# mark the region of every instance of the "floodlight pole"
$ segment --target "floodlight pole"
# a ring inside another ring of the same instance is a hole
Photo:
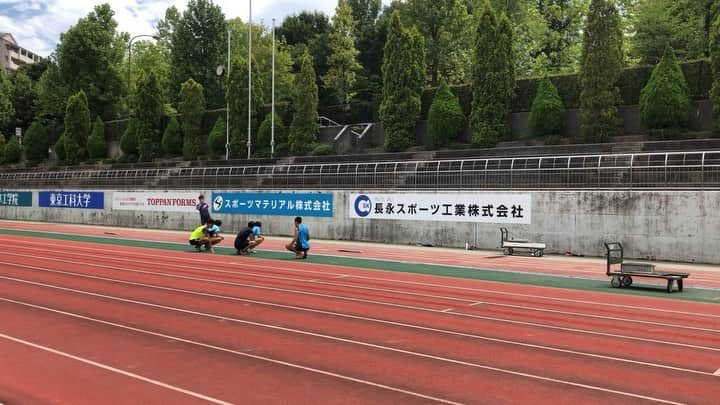
[[[272,20],[272,69],[271,84],[272,82],[271,91],[271,157],[274,157],[275,137],[275,124],[274,120],[275,112],[275,53],[275,17]]]
[[[248,35],[248,128],[247,151],[247,159],[250,159],[251,155],[251,151],[252,143],[251,137],[252,99],[251,101],[252,93],[252,71],[251,73],[252,65],[252,0],[249,0],[249,12]]]
[[[229,142],[230,138],[229,131],[230,133],[229,118],[229,99],[230,101],[229,92],[230,88],[229,84],[230,76],[230,69],[231,47],[231,30],[228,30],[228,36],[227,65],[226,88],[226,160],[230,159],[229,158],[229,149],[230,145]]]
[[[132,37],[128,43],[128,71],[127,75],[128,79],[128,112],[131,113],[132,96],[131,91],[132,91],[131,84],[131,72],[132,66],[131,62],[132,54],[132,45],[134,40],[138,38],[145,37],[150,37],[156,40],[160,38],[156,35],[146,34],[141,34]]]

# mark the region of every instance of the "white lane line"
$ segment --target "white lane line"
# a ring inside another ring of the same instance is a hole
[[[194,291],[116,279],[79,273],[61,271],[48,269],[44,271],[53,273],[112,282],[118,284],[123,284],[179,293],[246,303],[313,313],[358,320],[438,333],[518,346],[588,357],[672,370],[709,376],[708,372],[634,360],[566,349],[552,347],[522,342],[496,338],[461,332],[380,319],[303,307],[229,296]]]
[[[478,302],[474,302],[468,305],[472,307],[474,306],[483,305],[481,304],[486,304],[485,302],[479,301]]]
[[[143,271],[137,270],[115,268],[120,271],[145,274],[161,275],[166,277],[199,281],[230,286],[296,294],[327,298],[378,305],[435,313],[442,313],[436,309],[364,299],[328,294],[282,288],[240,283],[228,282],[217,280]],[[451,316],[455,316],[492,321],[524,326],[529,326],[544,329],[559,330],[565,332],[580,333],[599,336],[653,343],[711,351],[720,352],[720,348],[702,346],[684,343],[658,340],[654,339],[574,328],[542,324],[538,323],[465,313],[454,311],[444,313]],[[6,264],[27,269],[53,272],[54,270],[38,267],[0,261],[0,264]],[[7,277],[0,277],[1,278],[13,279]]]
[[[42,310],[67,316],[136,332],[159,337],[211,349],[264,361],[276,364],[312,372],[319,374],[354,382],[405,394],[442,403],[461,405],[461,403],[451,401],[407,390],[344,375],[297,364],[262,356],[195,341],[129,326],[117,323],[107,321],[69,312],[15,300],[0,297],[0,301],[9,302],[14,304]]]
[[[4,334],[0,333],[1,338],[51,353],[109,371],[115,373],[119,374],[151,384],[184,394],[213,403],[225,405],[231,405],[231,403],[227,402],[192,391],[188,390],[133,373],[126,371],[104,364],[48,347]]]
[[[550,313],[569,316],[574,316],[604,320],[617,321],[624,323],[633,323],[656,326],[673,329],[684,329],[712,333],[720,333],[719,329],[706,328],[670,323],[647,321],[636,319],[606,316],[578,312],[564,311],[518,305],[506,304],[485,301],[480,303],[490,306],[491,305],[519,309],[526,311],[533,311]],[[305,283],[346,287],[361,290],[375,291],[427,298],[466,302],[473,302],[472,306],[477,304],[476,301],[467,299],[411,292],[399,290],[369,287],[350,284],[326,282],[318,279],[309,279],[278,276],[273,276],[265,274],[240,271],[228,272],[234,275],[247,275],[267,279],[274,279],[286,281],[295,281]],[[57,262],[87,266],[86,262],[62,259],[51,259]],[[106,265],[94,264],[92,266],[106,269],[126,271],[124,268]],[[147,272],[143,270],[129,270],[135,272],[149,274],[161,275],[166,276],[166,273],[153,272]],[[31,257],[48,260],[44,257],[6,253],[15,256],[20,256],[24,258]],[[126,260],[130,262],[138,262],[147,264],[147,261]],[[213,279],[202,279],[202,281],[208,281]],[[176,267],[192,267],[180,265]],[[0,262],[1,263],[9,264],[12,262]],[[182,277],[177,274],[172,277]]]
[[[126,299],[53,286],[48,287],[97,297],[185,313],[230,321],[277,330],[328,339],[383,350],[465,366],[543,381],[550,382],[597,391],[669,404],[680,405],[684,404],[643,395],[548,377],[452,359],[384,346],[329,336],[311,332],[241,320],[215,315]],[[247,353],[177,337],[128,326],[51,308],[0,297],[0,300],[77,318],[148,334],[159,336],[167,339],[171,339],[246,356],[314,371],[319,371],[327,375],[340,375],[262,356],[252,355]],[[373,385],[424,398],[446,403],[457,403],[451,401],[419,394],[414,392],[375,383],[370,383]],[[350,377],[342,376],[348,379],[366,383],[368,382]],[[43,283],[28,283],[41,285]]]
[[[718,370],[712,375],[720,376],[720,368],[718,368]]]
[[[663,309],[651,307],[627,305],[593,301],[562,298],[541,295],[517,293],[494,290],[479,289],[469,287],[453,286],[430,283],[356,275],[351,278],[386,282],[398,284],[416,285],[486,294],[502,295],[536,299],[585,304],[595,306],[603,306],[637,310],[645,312],[659,312],[701,317],[720,318],[720,315]],[[263,271],[271,270],[288,271],[299,273],[321,274],[327,276],[332,276],[338,274],[321,271],[265,265],[253,264],[249,262],[242,262],[243,268],[253,268]],[[214,269],[206,271],[235,275],[242,274],[270,278],[304,282],[308,279],[303,279],[255,273]],[[177,256],[162,256],[137,253],[134,257],[144,257],[155,260],[162,259],[177,259]],[[147,260],[137,260],[120,257],[112,257],[111,260],[134,263],[147,263]],[[113,250],[83,247],[82,249],[107,253],[115,252]],[[64,247],[65,245],[51,244],[40,244],[41,248],[37,249],[46,252],[48,246]],[[177,264],[172,264],[173,267],[197,270],[196,266]],[[107,255],[77,254],[81,256],[108,259]],[[10,255],[25,257],[35,257],[49,260],[43,256],[32,256],[5,252]],[[195,261],[205,263],[203,260],[189,258],[183,262],[191,262]],[[53,251],[62,254],[67,252],[65,250]],[[700,305],[715,305],[706,303],[692,303]],[[59,261],[61,259],[49,259]],[[158,264],[168,264],[162,262]]]
[[[446,313],[452,311],[453,311],[454,308],[447,308],[440,311],[441,312]]]

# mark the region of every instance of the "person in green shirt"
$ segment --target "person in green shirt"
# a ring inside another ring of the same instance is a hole
[[[189,244],[196,247],[196,251],[200,252],[203,245],[206,250],[212,252],[210,253],[215,253],[213,245],[219,241],[219,238],[212,238],[210,233],[210,229],[214,226],[214,221],[210,218],[207,223],[203,225],[199,226],[194,229],[190,235],[189,240]],[[213,239],[218,239],[217,242],[213,243]]]

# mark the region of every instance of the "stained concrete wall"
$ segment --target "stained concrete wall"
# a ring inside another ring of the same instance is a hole
[[[620,241],[625,245],[627,257],[677,261],[720,264],[720,191],[526,191],[518,194],[530,194],[532,198],[532,225],[506,225],[512,236],[545,242],[548,246],[547,253],[563,253],[568,251],[589,256],[603,256],[603,241]],[[429,243],[436,246],[463,247],[466,242],[484,249],[496,249],[499,245],[499,225],[449,222],[351,219],[349,214],[353,201],[348,201],[350,192],[334,192],[335,213],[333,218],[304,217],[304,221],[310,228],[313,238],[381,242],[399,244]],[[38,208],[37,192],[33,193],[33,207],[0,207],[0,218],[39,221],[75,223],[161,229],[190,230],[200,222],[197,213],[147,212],[112,210],[112,192],[105,191],[105,210]],[[262,220],[264,232],[269,235],[292,235],[292,216],[266,216],[224,215],[223,220],[225,233],[235,233],[250,220]],[[204,195],[211,195],[213,190],[204,190]],[[373,192],[363,189],[367,195]]]

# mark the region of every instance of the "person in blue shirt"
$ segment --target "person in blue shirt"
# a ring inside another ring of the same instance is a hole
[[[253,225],[251,227],[253,235],[253,239],[255,242],[254,247],[256,247],[260,245],[264,240],[264,238],[261,234],[261,227],[262,225],[260,221],[255,221],[250,223]],[[247,251],[250,253],[255,253],[255,250],[256,249],[252,248]]]
[[[295,228],[294,231],[294,239],[285,247],[288,250],[295,253],[295,259],[307,259],[307,253],[310,247],[309,241],[310,239],[308,227],[302,223],[302,217],[296,217],[294,221]]]

